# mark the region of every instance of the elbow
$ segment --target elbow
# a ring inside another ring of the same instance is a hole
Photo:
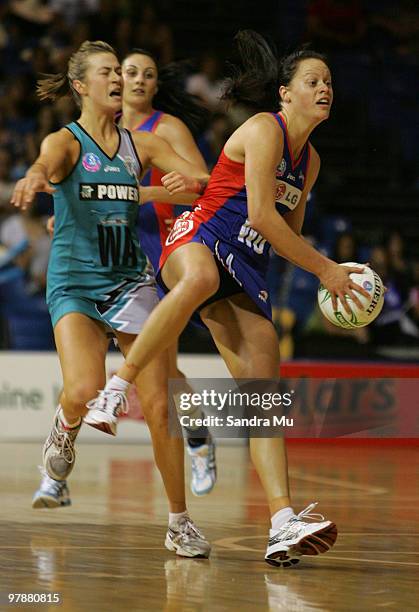
[[[248,220],[250,225],[254,230],[260,234],[264,235],[266,227],[266,216],[260,213],[252,213],[254,214],[249,214]]]

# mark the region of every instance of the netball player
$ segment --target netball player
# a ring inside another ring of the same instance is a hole
[[[108,330],[115,335],[122,352],[126,354],[157,300],[153,277],[148,273],[146,257],[139,247],[135,229],[141,175],[152,164],[164,171],[175,170],[197,177],[188,179],[187,191],[199,191],[209,178],[206,172],[178,156],[170,146],[156,135],[144,132],[131,133],[114,125],[114,115],[121,108],[122,85],[121,68],[112,48],[107,43],[86,41],[70,58],[66,75],[55,75],[40,81],[38,91],[42,99],[52,99],[71,92],[81,109],[80,119],[45,138],[38,158],[15,188],[12,201],[16,206],[27,207],[38,191],[53,193],[56,220],[48,272],[47,298],[63,375],[63,389],[51,432],[44,446],[43,455],[44,468],[50,480],[65,481],[73,467],[75,456],[74,444],[88,402],[105,381],[105,358],[108,346]],[[153,442],[155,457],[168,495],[170,510],[167,546],[183,556],[208,556],[211,547],[195,527],[186,512],[184,484],[184,459],[183,440],[168,436],[167,419],[167,354],[161,354],[157,360],[150,360],[138,380],[138,393]],[[118,378],[107,406],[119,407],[128,383]]]
[[[183,88],[182,81],[174,65],[165,68],[159,72],[156,60],[147,50],[135,49],[122,61],[122,74],[124,82],[122,114],[118,124],[132,131],[145,131],[155,133],[169,143],[178,154],[206,172],[206,166],[187,125],[197,134],[205,116],[203,111]],[[157,202],[150,201],[139,207],[138,228],[140,244],[157,274],[163,246],[170,232],[178,212],[171,203]],[[187,448],[192,464],[191,490],[196,495],[203,495],[211,491],[216,481],[215,446],[207,427],[202,427],[198,431],[185,428],[187,439]],[[170,367],[169,378],[186,379],[177,367],[177,343],[168,349]],[[151,168],[140,182],[142,186],[160,186],[163,173],[156,168]],[[202,416],[198,408],[194,417]],[[165,294],[160,291],[160,297]]]
[[[271,310],[266,282],[266,271],[270,245],[280,255],[316,275],[330,293],[335,307],[339,298],[348,312],[347,295],[361,307],[357,292],[366,296],[366,291],[350,279],[350,272],[360,272],[362,268],[342,267],[316,250],[301,237],[307,197],[316,180],[320,165],[319,156],[308,140],[315,127],[328,118],[333,100],[333,93],[330,71],[325,58],[314,51],[302,49],[284,58],[279,64],[263,38],[251,31],[239,33],[238,42],[244,68],[233,78],[227,97],[268,110],[272,109],[272,97],[279,98],[280,112],[261,112],[256,114],[234,132],[225,145],[203,196],[197,200],[194,210],[179,216],[167,241],[160,261],[159,282],[169,291],[150,316],[118,372],[119,378],[131,382],[154,356],[170,345],[183,329],[194,310],[198,308],[234,378],[276,378],[279,367],[278,341],[271,319]],[[252,438],[250,442],[250,453],[266,492],[270,510],[272,526],[265,558],[268,563],[288,566],[298,562],[300,555],[326,552],[334,544],[337,534],[336,526],[319,515],[310,514],[314,503],[296,515],[291,505],[288,482],[286,450],[283,438]],[[105,389],[91,405],[94,419],[112,423],[115,419],[113,402],[108,409],[109,395]],[[172,175],[162,181],[169,190],[177,191],[179,178]]]

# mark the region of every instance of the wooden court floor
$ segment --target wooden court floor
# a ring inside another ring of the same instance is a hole
[[[154,466],[150,445],[79,445],[77,463],[69,483],[73,504],[70,508],[31,510],[31,495],[38,484],[37,465],[40,459],[40,446],[33,444],[2,444],[0,450],[0,592],[4,593],[61,593],[62,605],[11,607],[1,603],[0,610],[31,609],[77,612],[174,611],[312,611],[417,610],[419,606],[419,524],[418,447],[390,447],[293,444],[289,450],[291,481],[295,509],[299,511],[312,501],[320,501],[318,510],[337,523],[339,530],[338,542],[330,553],[317,557],[305,557],[298,567],[287,570],[273,568],[263,561],[267,535],[268,515],[259,481],[249,461],[246,447],[219,447],[218,452],[219,481],[213,492],[204,498],[189,497],[191,515],[213,545],[211,560],[180,559],[165,549],[166,505],[161,482]]]

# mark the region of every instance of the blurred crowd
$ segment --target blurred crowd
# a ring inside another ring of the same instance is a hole
[[[44,223],[52,210],[50,198],[41,196],[29,212],[18,214],[8,204],[13,187],[34,160],[44,136],[76,118],[76,110],[71,98],[63,98],[52,104],[40,104],[36,97],[35,86],[38,74],[65,71],[69,55],[86,39],[102,39],[112,44],[121,57],[135,46],[153,51],[162,66],[177,59],[189,59],[184,85],[212,112],[207,128],[197,142],[211,169],[227,137],[247,116],[246,109],[227,110],[220,100],[224,85],[225,59],[235,31],[240,27],[254,27],[271,38],[281,52],[309,40],[317,50],[328,53],[332,65],[336,94],[336,117],[348,127],[348,108],[355,122],[363,117],[374,139],[382,139],[388,151],[389,166],[384,179],[395,193],[407,187],[416,199],[419,194],[417,96],[419,57],[419,4],[411,0],[284,0],[280,3],[262,0],[258,5],[257,16],[266,13],[264,27],[257,27],[255,19],[249,19],[254,3],[247,0],[240,2],[242,21],[232,5],[219,1],[195,0],[195,24],[192,28],[188,2],[169,0],[139,3],[132,0],[0,0],[0,347],[25,348],[51,348],[53,344],[44,298],[49,242]],[[309,217],[304,231],[316,245],[338,261],[367,261],[382,275],[388,289],[383,313],[374,325],[352,334],[351,342],[361,346],[417,346],[419,342],[419,255],[399,230],[369,239],[348,218],[327,214],[319,194],[313,193],[310,208],[322,211],[320,220]],[[315,307],[317,287],[316,279],[273,255],[270,275],[272,300],[285,356],[297,354],[305,339],[316,334],[333,337],[343,334],[343,343],[347,333],[328,325]],[[214,19],[209,19],[206,11],[213,11]],[[35,326],[38,331],[32,339]]]

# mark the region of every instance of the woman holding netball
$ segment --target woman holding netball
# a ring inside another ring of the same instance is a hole
[[[122,379],[130,383],[150,360],[175,341],[194,311],[198,309],[231,373],[234,378],[276,378],[279,368],[278,341],[272,321],[266,281],[269,246],[293,263],[315,274],[331,294],[334,305],[339,298],[349,312],[345,297],[349,296],[362,308],[356,293],[368,296],[367,292],[351,280],[349,274],[363,269],[340,266],[317,251],[301,237],[307,196],[316,181],[320,165],[319,156],[308,140],[312,130],[329,117],[333,96],[330,71],[325,58],[316,52],[304,48],[284,58],[279,64],[264,39],[252,31],[244,31],[237,36],[244,68],[233,78],[227,97],[267,111],[272,111],[275,98],[281,112],[263,112],[256,114],[234,132],[225,145],[203,196],[196,201],[194,210],[180,216],[167,240],[161,260],[158,280],[168,293],[152,313],[117,374]],[[286,450],[283,438],[252,438],[250,442],[250,453],[267,495],[272,524],[265,558],[270,564],[287,566],[297,563],[301,554],[317,554],[329,550],[336,540],[336,526],[319,515],[310,514],[313,503],[297,515],[292,508],[289,491]],[[106,389],[91,405],[92,418],[108,423],[116,421],[115,402],[109,409]],[[171,175],[162,181],[173,194],[183,188],[181,176]]]

